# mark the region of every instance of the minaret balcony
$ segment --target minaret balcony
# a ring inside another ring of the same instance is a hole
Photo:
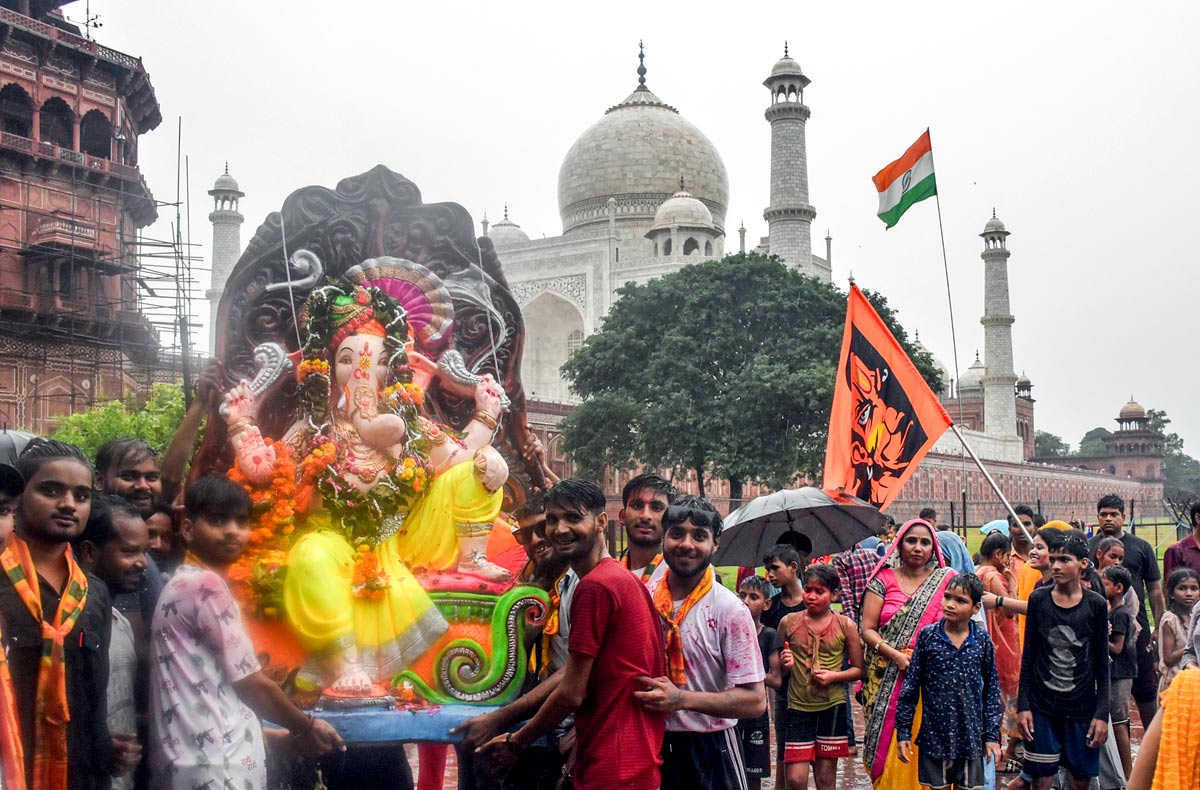
[[[801,205],[799,206],[774,206],[767,208],[764,212],[764,220],[768,222],[780,220],[794,219],[805,220],[811,222],[816,216],[816,209],[810,205]]]
[[[777,120],[789,119],[793,120],[806,121],[810,118],[811,114],[810,108],[797,102],[781,102],[771,105],[765,112],[765,117],[768,122],[773,122]]]

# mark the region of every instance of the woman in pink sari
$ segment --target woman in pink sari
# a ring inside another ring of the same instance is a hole
[[[916,758],[906,763],[898,758],[895,737],[895,714],[897,699],[917,636],[921,628],[940,619],[943,593],[954,571],[945,564],[931,526],[923,520],[915,519],[905,523],[869,579],[863,599],[861,626],[866,652],[867,675],[865,690],[867,724],[863,749],[863,761],[876,790],[908,790],[918,787]],[[922,709],[918,703],[913,732],[919,730]]]

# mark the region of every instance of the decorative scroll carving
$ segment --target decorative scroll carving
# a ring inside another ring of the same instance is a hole
[[[335,190],[315,185],[297,190],[258,229],[230,275],[218,310],[216,356],[224,361],[227,387],[256,375],[255,348],[274,342],[290,353],[297,350],[296,318],[315,281],[300,256],[293,256],[292,286],[289,293],[283,241],[286,236],[287,254],[308,249],[324,265],[327,276],[341,277],[348,269],[372,257],[390,256],[420,263],[442,278],[455,306],[455,329],[450,346],[461,354],[464,368],[475,374],[491,373],[503,386],[512,403],[503,419],[496,443],[524,488],[545,485],[537,465],[527,466],[520,450],[531,440],[526,417],[525,393],[519,377],[525,328],[518,303],[511,293],[490,243],[481,248],[473,234],[474,223],[467,210],[455,203],[424,204],[417,185],[380,164],[366,173],[341,180]],[[297,395],[294,377],[282,376],[257,418],[266,435],[282,436],[296,415]],[[214,414],[193,466],[194,476],[230,466],[223,422]],[[460,429],[470,420],[474,402],[433,385],[426,402],[435,417]]]
[[[552,291],[566,298],[586,312],[586,277],[580,274],[515,283],[512,288],[513,294],[519,304],[526,305],[535,297],[545,291]]]

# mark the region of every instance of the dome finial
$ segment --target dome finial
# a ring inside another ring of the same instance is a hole
[[[225,161],[224,175],[229,175],[229,172],[228,161]]]
[[[684,176],[681,172],[679,180],[679,191],[685,191],[685,183]]]
[[[789,51],[788,44],[787,40],[785,40],[784,49],[784,58],[789,57]]]
[[[997,208],[993,207],[993,212],[992,219],[997,219],[996,209]]]
[[[504,204],[504,217],[503,217],[505,221],[508,221],[509,217],[507,201]]]
[[[638,80],[640,88],[645,88],[646,84],[645,76],[647,71],[644,65],[644,48],[643,41],[639,39],[639,65],[637,71],[639,76]]]

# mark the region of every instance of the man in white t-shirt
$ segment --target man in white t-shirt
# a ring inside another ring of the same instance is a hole
[[[766,708],[763,664],[753,617],[737,596],[716,582],[711,561],[719,542],[722,520],[714,507],[704,499],[688,496],[667,509],[664,519],[664,559],[668,569],[650,579],[647,586],[666,628],[668,677],[641,679],[645,689],[634,694],[648,708],[669,712],[663,748],[662,790],[745,790],[746,780],[736,727],[738,719],[760,716]]]
[[[314,758],[343,747],[341,739],[329,724],[298,709],[275,683],[262,673],[252,644],[244,628],[239,606],[224,578],[227,569],[240,557],[249,537],[250,499],[241,486],[225,477],[209,475],[192,484],[185,493],[186,516],[180,533],[188,549],[183,563],[161,593],[152,627],[150,787],[174,790],[231,787],[247,790],[266,790],[265,752],[259,714],[290,730],[298,753]]]

